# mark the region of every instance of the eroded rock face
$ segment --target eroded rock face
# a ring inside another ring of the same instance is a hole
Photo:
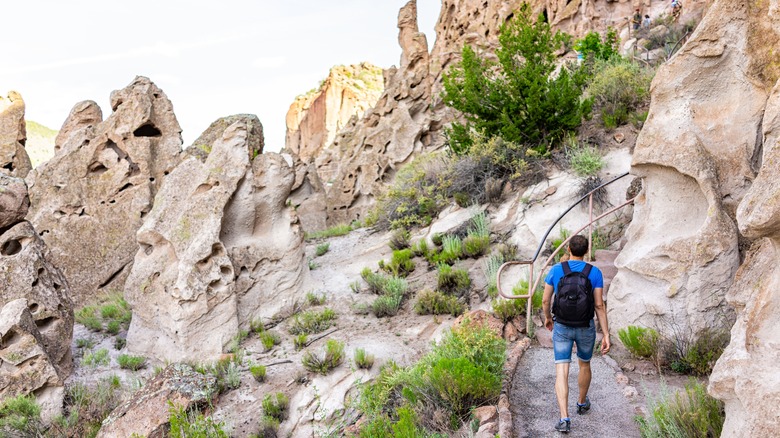
[[[97,437],[101,438],[128,437],[135,434],[149,438],[162,438],[167,436],[169,420],[169,402],[177,408],[182,408],[186,411],[196,408],[203,408],[208,404],[216,389],[216,379],[214,375],[198,373],[188,365],[177,363],[166,367],[129,400],[119,406],[105,419]]]
[[[32,170],[30,159],[24,147],[26,140],[26,129],[24,116],[25,112],[25,104],[20,94],[14,91],[10,91],[7,97],[0,96],[0,173],[23,178]]]
[[[285,148],[305,161],[319,154],[321,150],[331,144],[339,130],[346,125],[350,118],[354,116],[361,117],[366,110],[373,107],[384,89],[382,69],[369,63],[362,63],[354,65],[333,67],[319,88],[297,98],[289,108],[286,118],[287,130]]]
[[[121,290],[138,247],[134,236],[152,206],[154,196],[164,177],[177,163],[181,149],[181,131],[170,102],[162,91],[147,78],[138,77],[128,86],[111,94],[112,113],[105,121],[101,121],[101,111],[95,102],[82,102],[74,106],[56,140],[56,155],[27,176],[31,205],[28,217],[51,250],[54,264],[62,270],[72,286],[72,298],[78,305],[88,302],[100,291]]]
[[[760,121],[762,136],[758,139],[763,144],[760,172],[738,206],[736,216],[740,232],[748,238],[756,240],[739,270],[726,297],[730,305],[736,310],[737,318],[731,332],[731,341],[718,361],[711,375],[709,391],[716,397],[726,402],[726,418],[722,436],[739,437],[768,436],[776,433],[776,427],[780,422],[780,411],[774,408],[780,401],[780,375],[776,372],[780,354],[780,315],[776,310],[780,302],[780,269],[777,262],[780,251],[780,187],[778,171],[780,162],[780,82],[776,82],[771,92]],[[777,44],[779,22],[776,12],[780,5],[777,1],[769,3],[769,9],[747,10],[747,16],[741,16],[747,35],[745,50],[755,56],[766,79],[776,80],[780,76],[776,68],[778,60],[766,44]]]
[[[617,329],[633,324],[666,328],[672,319],[679,325],[688,326],[696,333],[707,327],[722,327],[729,322],[723,317],[726,292],[739,265],[738,234],[735,219],[736,206],[744,197],[756,176],[763,146],[761,132],[769,92],[778,74],[774,50],[779,38],[768,16],[768,5],[756,6],[720,1],[714,4],[689,41],[673,59],[659,69],[652,86],[652,102],[648,119],[638,139],[633,159],[632,173],[644,177],[644,188],[636,205],[633,221],[627,232],[628,244],[615,262],[620,270],[611,287],[609,307],[610,324]]]
[[[256,116],[233,116],[229,125],[221,120],[210,128],[217,130],[200,138],[215,138],[214,142],[183,160],[168,176],[157,197],[155,205],[137,236],[140,247],[125,287],[125,296],[133,309],[133,317],[127,339],[130,351],[158,358],[178,361],[216,358],[240,328],[246,328],[252,319],[271,316],[285,304],[298,296],[305,276],[303,234],[294,211],[286,205],[295,177],[291,168],[280,154],[262,154],[262,127]]]
[[[289,165],[294,169],[295,177],[290,196],[290,203],[294,207],[304,231],[309,232],[324,230],[327,226],[327,216],[326,191],[320,179],[313,161],[304,162],[294,154],[282,154]]]
[[[50,420],[61,412],[64,394],[64,380],[66,376],[59,372],[55,363],[49,355],[45,346],[46,342],[39,330],[30,310],[31,304],[26,300],[22,298],[4,303],[0,309],[0,338],[3,342],[0,346],[0,400],[20,395],[35,394],[37,401],[42,409],[41,415],[44,420]]]
[[[0,172],[0,230],[7,228],[23,220],[29,208],[29,199],[26,185],[22,179],[8,176]]]

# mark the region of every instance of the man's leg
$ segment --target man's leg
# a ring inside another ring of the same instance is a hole
[[[587,362],[580,359],[579,364],[578,380],[579,394],[578,403],[582,405],[585,401],[588,392],[592,377],[590,363],[588,360]]]
[[[569,418],[568,407],[568,382],[570,363],[556,363],[556,381],[555,388],[557,400],[559,406],[561,419]]]

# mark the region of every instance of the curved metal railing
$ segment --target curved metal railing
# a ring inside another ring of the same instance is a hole
[[[496,274],[497,278],[496,286],[500,296],[507,299],[530,299],[533,295],[543,277],[544,271],[554,259],[561,249],[566,247],[570,239],[584,230],[589,228],[589,241],[588,260],[591,260],[592,238],[592,225],[599,220],[633,203],[636,198],[632,198],[595,218],[593,216],[593,196],[599,190],[627,176],[630,172],[626,172],[598,186],[577,200],[552,223],[542,238],[531,260],[519,261],[510,261],[501,265]],[[541,267],[539,276],[534,279],[534,266],[550,234],[555,227],[568,213],[587,199],[589,203],[589,222],[566,238],[552,253]],[[527,293],[522,295],[512,295],[503,292],[501,285],[501,274],[508,267],[514,265],[525,265],[529,266],[528,287]],[[530,332],[532,323],[531,318],[532,305],[526,304],[527,332]]]

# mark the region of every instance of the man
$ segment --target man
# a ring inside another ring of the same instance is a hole
[[[599,269],[582,261],[588,250],[589,243],[587,238],[579,235],[573,237],[570,241],[568,249],[570,260],[553,266],[546,278],[543,299],[543,307],[546,328],[553,331],[552,337],[556,370],[556,378],[555,391],[560,410],[560,419],[554,429],[564,433],[569,433],[571,421],[568,410],[568,379],[573,345],[576,344],[579,363],[578,383],[579,395],[576,412],[581,415],[587,413],[591,405],[587,395],[591,380],[590,362],[595,345],[596,330],[592,315],[597,314],[603,337],[601,344],[602,354],[606,354],[611,348],[605,304],[603,298],[603,276]],[[554,300],[556,309],[550,308]],[[554,319],[551,309],[557,312]],[[565,294],[559,294],[559,290],[564,290]]]
[[[642,16],[638,7],[635,11],[635,13],[632,18],[633,30],[638,30],[640,27],[642,19]]]

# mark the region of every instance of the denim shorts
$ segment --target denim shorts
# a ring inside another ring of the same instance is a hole
[[[589,362],[592,357],[594,349],[596,336],[596,327],[592,319],[588,327],[571,327],[555,322],[552,337],[555,363],[571,363],[571,358],[573,345],[576,343],[577,347],[577,357],[584,362]]]

